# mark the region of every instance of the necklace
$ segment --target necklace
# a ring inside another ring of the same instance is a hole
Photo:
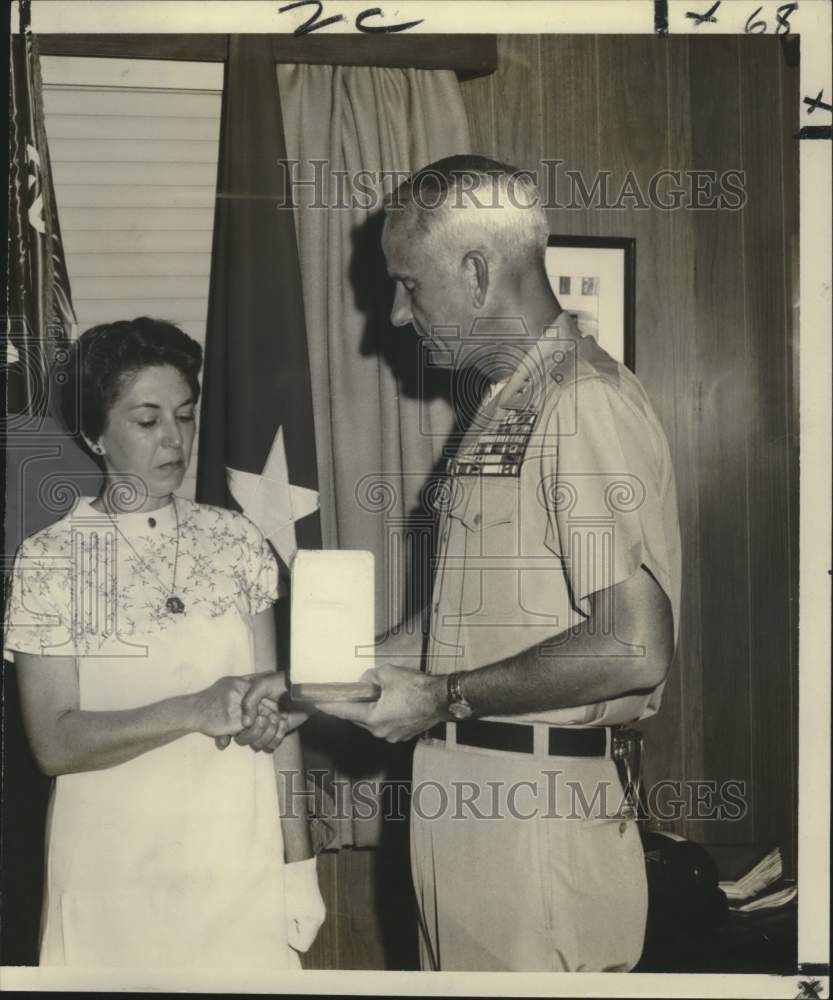
[[[156,572],[151,571],[130,540],[121,530],[116,519],[107,507],[103,503],[105,511],[110,518],[117,532],[124,540],[148,575],[155,578],[161,586],[162,593],[167,595],[165,602],[165,610],[171,614],[184,614],[186,609],[185,605],[181,598],[175,594],[178,563],[180,536],[180,525],[175,497],[171,496],[171,501],[176,521],[176,540],[172,580],[170,589],[165,588]],[[155,520],[151,517],[148,522],[155,526]]]

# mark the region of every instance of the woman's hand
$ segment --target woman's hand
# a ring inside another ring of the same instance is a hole
[[[250,725],[246,725],[246,700],[244,696],[243,709],[243,716],[244,728],[238,733],[234,735],[235,742],[241,746],[250,746],[255,750],[265,749],[267,744],[275,739],[279,743],[284,738],[286,722],[284,716],[277,702],[265,697],[257,704],[257,718]],[[232,736],[227,735],[215,737],[215,745],[222,750],[230,744]],[[270,751],[276,747],[270,747]]]
[[[193,726],[194,730],[211,737],[230,736],[239,732],[243,727],[243,698],[249,688],[249,681],[245,678],[228,676],[220,679],[210,686],[192,696]]]
[[[279,747],[285,738],[307,720],[308,713],[298,710],[289,700],[285,672],[269,672],[245,676],[246,680],[252,682],[243,700],[243,729],[235,737],[235,742],[242,746],[250,746],[253,750],[271,753]],[[219,749],[224,749],[231,741],[227,737],[215,741]]]
[[[316,858],[287,864],[284,869],[285,877],[285,896],[287,927],[287,939],[290,947],[299,952],[306,952],[314,941],[326,915],[326,908],[319,888],[316,869]]]

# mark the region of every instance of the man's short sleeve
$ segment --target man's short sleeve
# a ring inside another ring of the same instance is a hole
[[[548,443],[542,472],[547,511],[546,545],[562,558],[574,606],[585,615],[589,612],[588,596],[626,581],[644,564],[667,594],[676,610],[673,545],[669,544],[668,533],[677,515],[667,443],[654,414],[638,399],[631,399],[606,379],[582,379],[563,391],[550,417],[545,431]]]
[[[19,546],[8,587],[4,631],[4,654],[11,659],[15,651],[38,655],[67,656],[75,655],[71,629],[72,607],[72,573],[66,557],[48,555],[37,550],[29,541]]]
[[[255,615],[273,605],[279,597],[283,595],[283,588],[279,580],[277,561],[269,543],[258,528],[245,516],[240,516],[245,532],[245,552],[242,565],[242,588],[250,615]]]

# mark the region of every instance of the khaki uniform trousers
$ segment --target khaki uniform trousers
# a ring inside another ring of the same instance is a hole
[[[638,962],[643,946],[647,912],[647,887],[643,851],[635,820],[621,816],[622,788],[614,762],[606,758],[537,756],[446,744],[440,740],[422,739],[415,749],[411,817],[411,863],[419,913],[422,969],[472,971],[628,971]]]

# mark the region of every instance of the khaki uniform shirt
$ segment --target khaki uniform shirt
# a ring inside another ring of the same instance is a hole
[[[641,385],[633,374],[603,351],[591,336],[569,341],[561,332],[579,336],[574,319],[565,312],[527,354],[507,383],[481,406],[454,459],[450,460],[437,549],[428,660],[428,672],[442,674],[475,669],[504,659],[552,638],[548,652],[558,657],[558,637],[589,614],[589,595],[610,589],[645,566],[670,598],[677,640],[680,599],[680,540],[673,472],[666,438]],[[611,725],[631,722],[657,712],[662,694],[662,685],[651,691],[567,709],[533,711],[512,719],[560,725]],[[605,601],[597,602],[596,628],[612,627],[612,607]],[[622,642],[623,657],[633,651]]]

